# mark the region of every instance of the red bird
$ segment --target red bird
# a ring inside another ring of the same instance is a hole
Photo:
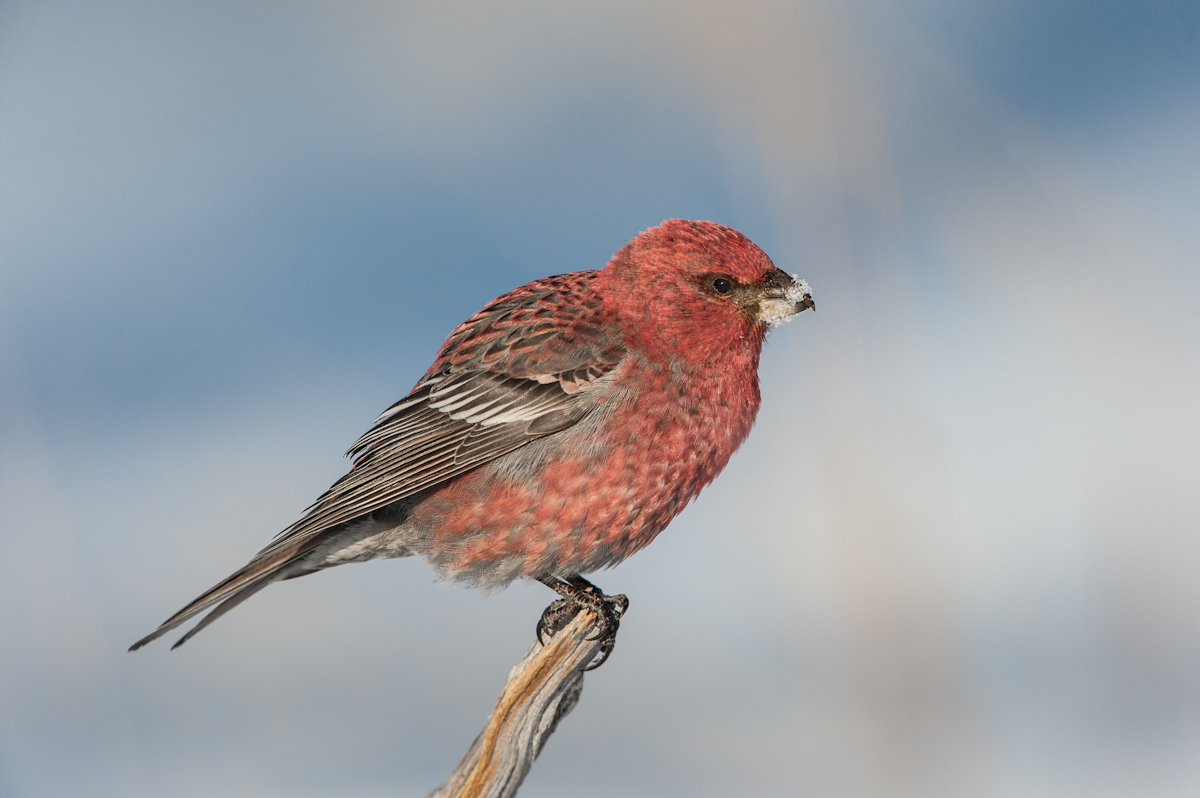
[[[605,658],[626,599],[604,596],[580,575],[614,565],[648,544],[723,468],[750,431],[760,404],[757,369],[767,329],[814,305],[807,283],[783,273],[750,239],[728,227],[704,221],[668,220],[630,240],[600,271],[583,271],[536,280],[495,299],[452,332],[432,365],[410,394],[385,411],[349,451],[355,463],[305,514],[241,569],[192,602],[130,648],[134,651],[210,607],[216,608],[174,645],[178,645],[268,584],[337,565],[379,558],[421,555],[443,576],[486,588],[503,587],[519,577],[541,580],[571,603],[597,611],[606,635]]]

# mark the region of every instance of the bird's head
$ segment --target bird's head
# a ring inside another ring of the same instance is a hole
[[[739,231],[713,222],[671,219],[638,235],[616,254],[601,275],[609,298],[631,322],[640,319],[654,330],[651,335],[674,349],[723,347],[739,340],[760,344],[768,329],[782,324],[807,308],[816,307],[807,283],[778,269],[763,251]]]

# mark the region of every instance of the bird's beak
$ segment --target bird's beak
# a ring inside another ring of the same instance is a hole
[[[758,319],[773,327],[784,324],[794,316],[806,309],[816,309],[811,290],[804,280],[777,270],[769,276],[764,287],[763,298],[759,301]]]

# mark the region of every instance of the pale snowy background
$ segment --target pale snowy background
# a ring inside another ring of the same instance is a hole
[[[355,566],[269,588],[180,650],[124,648],[261,547],[348,466],[338,455],[420,375],[448,330],[496,294],[540,275],[600,266],[627,238],[667,217],[709,218],[738,227],[813,286],[819,308],[773,334],[762,363],[764,407],[755,433],[721,479],[650,548],[596,581],[633,599],[616,654],[588,680],[581,705],[550,742],[521,796],[1184,797],[1200,792],[1200,4],[1185,2],[987,2],[270,3],[4,2],[0,19],[0,796],[421,796],[449,771],[477,732],[550,593],[526,584],[489,598],[442,584],[417,560]]]

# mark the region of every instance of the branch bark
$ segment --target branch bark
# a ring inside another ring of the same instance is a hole
[[[581,610],[544,645],[535,641],[525,655],[513,668],[486,726],[476,739],[456,769],[428,798],[509,798],[515,795],[545,742],[555,730],[560,720],[574,708],[582,691],[584,670],[600,653],[601,641],[589,639],[596,633],[595,616],[590,611]]]

